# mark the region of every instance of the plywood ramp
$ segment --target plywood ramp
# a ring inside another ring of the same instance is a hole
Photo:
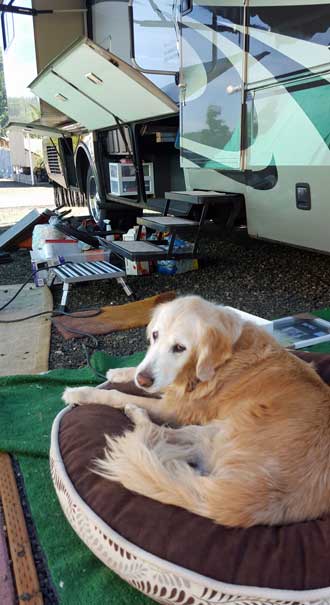
[[[24,321],[13,323],[0,323],[0,376],[24,374],[35,374],[47,371],[50,345],[51,328],[50,314]],[[27,285],[14,301],[0,313],[0,319],[8,321],[16,320],[21,318],[53,309],[52,295],[48,287],[36,288],[32,283]],[[0,308],[16,293],[20,286],[16,285],[0,286]]]
[[[31,605],[43,605],[43,599],[35,566],[28,534],[14,474],[9,454],[0,452],[0,497],[2,505],[8,540],[10,555],[12,560],[15,582],[19,603],[27,602]]]

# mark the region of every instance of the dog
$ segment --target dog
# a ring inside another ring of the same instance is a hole
[[[105,457],[97,461],[96,472],[109,479],[120,482],[128,489],[166,504],[175,505],[229,527],[248,527],[260,524],[267,525],[287,524],[316,518],[330,512],[330,390],[311,366],[280,346],[270,334],[252,323],[243,321],[235,311],[215,305],[197,296],[188,296],[157,306],[147,329],[150,345],[145,357],[138,367],[110,370],[106,376],[110,381],[120,382],[134,379],[149,397],[127,395],[115,390],[110,391],[86,387],[65,390],[63,397],[66,404],[100,403],[123,409],[135,424],[134,430],[129,430],[120,437],[106,437]],[[151,419],[156,417],[161,426]]]

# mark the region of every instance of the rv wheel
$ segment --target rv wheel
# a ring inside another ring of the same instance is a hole
[[[102,206],[102,201],[99,193],[97,179],[93,170],[90,166],[87,173],[86,188],[86,192],[87,202],[90,214],[93,219],[97,224],[101,224],[106,216],[106,210]]]

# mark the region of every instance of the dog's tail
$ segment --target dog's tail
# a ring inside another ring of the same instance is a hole
[[[197,470],[189,465],[189,445],[185,447],[181,445],[169,445],[168,441],[162,437],[161,427],[147,423],[143,426],[127,432],[121,437],[111,438],[106,435],[106,446],[104,459],[97,459],[93,470],[105,478],[122,483],[127,489],[161,502],[185,508],[196,514],[209,517],[210,513],[203,495],[207,493],[206,484],[209,478],[200,475]]]
[[[281,514],[279,502],[270,505],[270,479],[267,474],[261,472],[263,468],[247,469],[245,465],[237,469],[224,467],[222,472],[218,469],[216,474],[203,475],[188,462],[193,460],[196,449],[192,442],[186,444],[169,442],[166,436],[166,428],[147,422],[136,426],[134,431],[129,431],[120,437],[111,438],[106,436],[105,457],[95,461],[94,471],[105,478],[122,483],[127,489],[160,502],[180,507],[198,515],[208,518],[222,525],[233,527],[249,527],[257,523],[270,524],[279,522],[273,514]]]

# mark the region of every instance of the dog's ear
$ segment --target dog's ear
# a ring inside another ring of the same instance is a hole
[[[214,326],[207,326],[201,338],[197,353],[196,377],[202,382],[210,381],[215,376],[215,369],[224,364],[233,355],[233,346],[240,336],[242,328],[242,324],[239,317],[235,314],[219,309],[218,314],[218,325]]]
[[[210,381],[214,377],[216,368],[224,364],[232,355],[232,343],[230,337],[226,334],[213,327],[206,328],[206,330],[200,342],[197,353],[196,376],[202,382]]]

